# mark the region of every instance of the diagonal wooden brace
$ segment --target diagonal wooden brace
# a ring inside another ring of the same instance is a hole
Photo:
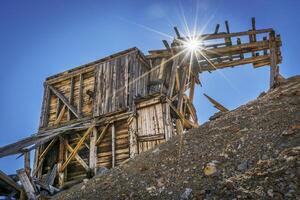
[[[62,94],[51,85],[48,85],[49,89],[65,104],[68,108],[77,118],[81,118],[82,117],[81,114],[78,113],[76,108],[72,105],[70,103],[68,99]]]
[[[96,145],[98,145],[101,141],[105,135],[107,130],[109,127],[110,123],[108,123],[103,129],[96,141]]]
[[[67,166],[69,163],[74,157],[77,153],[79,149],[86,139],[90,134],[92,131],[94,127],[94,125],[92,126],[87,130],[79,141],[76,146],[71,153],[62,166],[60,170],[61,172],[64,171],[64,170]]]
[[[75,153],[75,156],[74,156],[77,161],[83,166],[83,169],[84,167],[86,171],[89,171],[89,168],[85,161],[77,154],[79,153]],[[71,153],[75,150],[69,145],[69,143],[65,140],[63,139],[63,141],[67,150]]]

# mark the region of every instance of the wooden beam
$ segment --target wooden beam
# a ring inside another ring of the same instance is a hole
[[[214,106],[216,108],[222,112],[225,112],[230,111],[228,109],[223,106],[215,100],[206,94],[204,92],[204,95]]]
[[[196,110],[193,104],[189,98],[185,95],[184,96],[186,103],[188,109],[190,114],[191,114],[191,116],[195,123],[199,122],[198,121]]]
[[[64,163],[61,168],[61,172],[62,171],[66,168],[69,163],[74,157],[81,146],[85,140],[89,135],[92,131],[94,127],[95,126],[91,126],[84,134],[77,144],[73,151],[71,153]]]
[[[89,167],[93,174],[94,175],[96,175],[97,169],[97,148],[96,144],[97,138],[97,129],[95,126],[93,129],[93,132],[90,136],[90,141],[89,158]]]
[[[276,82],[277,76],[277,62],[276,47],[275,36],[275,32],[271,32],[269,36],[270,38],[270,88],[273,88]]]
[[[49,106],[51,94],[51,92],[48,86],[49,85],[44,84],[44,94],[43,98],[42,109],[41,114],[39,127],[42,128],[42,127],[46,127],[48,123],[49,110]]]
[[[172,51],[167,41],[166,40],[162,40],[164,45],[169,52],[173,52]]]
[[[55,125],[59,124],[63,117],[65,113],[66,109],[66,105],[63,105],[63,106],[57,118],[54,123],[54,125]]]
[[[34,187],[31,182],[29,178],[24,169],[19,169],[18,171],[17,169],[17,174],[22,185],[26,193],[29,200],[36,200],[37,198],[37,196],[36,196]]]
[[[39,157],[40,149],[42,147],[37,147],[36,149],[35,147],[34,154],[34,159],[33,168],[33,172],[34,172],[38,165],[39,161]],[[37,179],[37,177],[32,174],[32,177],[36,177]]]
[[[255,31],[256,29],[256,22],[254,17],[253,16],[251,20],[252,24],[252,31]],[[256,34],[252,34],[252,38],[253,42],[256,42],[257,41],[256,36]]]
[[[109,128],[110,123],[107,123],[106,125],[101,132],[97,140],[96,141],[96,145],[100,144],[101,141],[104,137],[108,128]]]
[[[248,35],[253,34],[257,34],[268,33],[274,30],[269,28],[267,29],[263,29],[252,31],[254,30],[240,32],[228,33],[230,34],[226,33],[210,34],[204,34],[200,36],[201,40],[209,40],[225,38],[236,37]]]
[[[27,175],[30,176],[31,172],[30,161],[30,151],[25,151],[24,154],[24,168]]]
[[[241,39],[239,38],[237,38],[237,45],[241,45]],[[240,59],[243,59],[244,58],[244,54],[242,52],[240,55]]]
[[[57,167],[58,169],[58,182],[59,188],[62,188],[64,186],[65,178],[65,174],[61,169],[62,166],[64,162],[64,159],[66,151],[64,140],[63,136],[60,136],[59,139],[59,146],[58,163]]]
[[[179,91],[180,85],[180,81],[179,77],[178,68],[176,70],[175,83],[175,92],[177,93]]]
[[[178,64],[178,57],[175,57],[173,60],[172,68],[171,71],[169,83],[168,88],[167,95],[170,99],[171,98],[173,94],[175,81],[176,77],[176,72]]]
[[[182,113],[183,96],[185,89],[187,76],[188,66],[184,66],[183,68],[183,72],[180,82],[179,90],[178,94],[178,98],[177,109]]]
[[[138,136],[137,138],[138,142],[147,142],[152,141],[163,140],[165,139],[165,135],[163,134],[153,134],[151,135],[146,135]]]
[[[61,100],[57,97],[56,111],[56,119],[60,117],[59,116],[61,112],[60,113],[61,109]]]
[[[39,160],[41,160],[49,151],[53,146],[57,140],[57,137],[55,137],[55,138],[51,140],[51,141],[47,146],[43,152],[39,155]]]
[[[62,94],[51,85],[48,85],[51,91],[66,105],[73,113],[77,118],[81,118],[81,115],[77,113],[77,111],[74,106],[70,104],[68,99]]]
[[[134,115],[130,118],[128,119],[128,123],[129,131],[128,129],[129,135],[129,141],[130,149],[129,147],[130,153],[130,158],[134,158],[139,153],[138,150],[138,139],[137,141],[138,133],[138,126],[137,117],[138,116]]]
[[[232,46],[232,42],[231,37],[225,37],[225,40],[226,46]],[[227,34],[230,34],[229,24],[227,20],[226,19],[225,24]]]
[[[14,188],[15,190],[20,191],[21,191],[21,189],[19,185],[19,184],[16,183],[11,177],[7,175],[3,172],[0,170],[0,180],[4,181],[6,183],[10,186]]]
[[[201,66],[201,71],[212,71],[217,69],[221,69],[223,68],[243,65],[248,64],[255,63],[267,60],[271,57],[268,55],[261,55],[263,56],[258,56],[247,58],[236,60],[226,62],[218,63],[214,63],[215,68],[214,68],[210,66]]]
[[[220,24],[217,24],[215,28],[214,34],[218,34],[219,30]]]
[[[182,121],[184,127],[189,128],[197,128],[200,126],[196,123],[194,123],[186,119],[185,118],[183,114],[177,109],[173,106],[171,101],[168,98],[166,101],[168,104],[177,115]]]
[[[82,94],[83,96],[83,74],[80,74],[79,77],[79,85],[78,100],[77,112],[80,116],[82,112],[82,100],[83,102],[82,98],[83,100]]]
[[[45,180],[45,184],[48,185],[49,185],[53,186],[54,182],[57,172],[57,164],[55,164],[49,174],[47,174],[47,176]]]
[[[115,156],[116,149],[115,144],[116,146],[115,139],[116,141],[115,130],[115,126],[113,122],[111,127],[112,143],[112,168],[114,168],[116,164],[116,154]]]
[[[45,156],[53,146],[57,140],[57,138],[53,138],[55,139],[52,139],[50,143],[49,143],[45,149],[38,157],[38,164],[37,166],[33,171],[32,175],[33,177],[36,176],[37,172],[41,169]]]
[[[73,105],[74,97],[74,88],[75,82],[74,84],[75,80],[74,79],[76,78],[72,77],[71,76],[70,83],[70,92],[69,101],[70,105]],[[68,115],[67,120],[70,121],[72,117],[72,113],[69,108],[68,113]]]
[[[88,173],[90,169],[89,167],[83,159],[79,156],[77,152],[74,154],[74,157],[79,164],[81,164],[84,169],[85,169]],[[64,143],[67,150],[72,154],[74,151],[74,150],[69,144],[67,140],[64,140]]]
[[[178,39],[182,38],[181,37],[181,36],[176,26],[175,25],[174,30]]]
[[[238,45],[236,45],[221,47],[213,49],[205,49],[205,48],[201,50],[203,54],[204,54],[211,59],[226,56],[233,56],[239,54],[246,53],[250,53],[254,51],[261,51],[267,49],[269,49],[269,40],[265,40],[267,41],[259,41],[252,43],[245,43]],[[162,56],[171,57],[172,55],[171,53],[165,50],[155,50],[159,52]],[[276,38],[276,46],[280,46],[281,45],[280,38]],[[173,49],[174,49],[178,48],[179,50],[183,48],[179,46],[180,47],[173,47]],[[205,59],[199,59],[200,61]]]
[[[189,93],[189,98],[192,103],[194,98],[195,83],[195,77],[193,76],[191,76],[191,81]]]
[[[175,122],[176,126],[176,130],[178,135],[182,135],[183,133],[183,128],[182,123],[180,119],[176,119],[176,124]]]

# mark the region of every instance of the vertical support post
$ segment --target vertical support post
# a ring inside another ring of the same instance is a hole
[[[188,67],[186,66],[184,66],[183,70],[182,79],[181,77],[180,83],[178,95],[178,101],[177,108],[182,114],[183,96],[185,89],[186,82],[187,76]]]
[[[97,148],[96,144],[97,136],[97,132],[98,132],[96,127],[94,127],[93,130],[92,134],[90,136],[90,146],[89,151],[90,149],[89,156],[89,167],[91,171],[93,176],[96,175],[97,169]]]
[[[171,71],[170,79],[168,87],[169,87],[167,93],[168,97],[171,98],[173,94],[175,82],[176,74],[176,72],[178,64],[178,57],[177,57],[175,58],[174,58]]]
[[[137,134],[138,129],[137,118],[136,113],[130,120],[129,118],[129,122],[128,127],[129,127],[130,147],[130,158],[134,158],[139,153],[138,150],[138,143],[137,138],[138,132]]]
[[[51,92],[48,85],[45,82],[44,84],[44,92],[42,108],[41,114],[39,127],[41,128],[47,126],[48,122],[49,112],[49,104],[51,96]]]
[[[35,150],[34,160],[33,167],[33,172],[32,176],[35,177],[37,177],[37,173],[33,173],[36,171],[40,161],[39,158],[40,147],[37,147]]]
[[[256,35],[254,34],[250,34],[249,37],[249,42],[251,43],[256,42]],[[252,25],[252,29],[250,30],[255,31],[256,30],[255,19],[253,16],[251,20]],[[254,52],[252,52],[252,57],[255,57],[256,55],[256,53]]]
[[[59,139],[59,149],[58,166],[58,180],[59,186],[61,189],[64,185],[65,176],[65,172],[63,171],[61,171],[62,166],[64,162],[65,152],[66,152],[64,144],[64,138],[61,136]]]
[[[115,125],[113,122],[111,128],[112,143],[112,168],[114,168],[116,163],[115,164],[116,159],[115,156]]]
[[[162,94],[164,87],[165,77],[164,79],[165,73],[166,60],[167,59],[163,58],[160,65],[159,72],[159,78],[158,76],[159,80],[163,81],[160,83],[160,90]]]
[[[24,165],[25,171],[28,176],[30,176],[31,171],[30,164],[30,151],[25,150],[27,151],[24,153]]]
[[[180,119],[176,119],[176,130],[178,135],[182,135],[183,133],[183,127],[182,123]]]
[[[80,74],[79,77],[79,87],[78,100],[77,111],[78,115],[83,116],[81,115],[82,113],[82,103],[83,99],[82,101],[83,97],[82,99],[83,91],[83,74]]]
[[[270,46],[270,88],[273,88],[276,82],[277,74],[279,70],[277,68],[277,62],[276,47],[275,32],[273,31],[269,34]]]
[[[73,105],[74,95],[74,77],[71,77],[70,84],[70,91],[69,102],[72,106]],[[72,113],[68,108],[68,113],[67,117],[68,121],[70,121],[72,117]]]
[[[173,124],[171,116],[170,105],[168,103],[164,103],[163,105],[164,113],[163,112],[165,121],[164,125],[165,129],[165,140],[167,141],[171,138],[174,133],[173,126]]]
[[[195,78],[193,75],[191,78],[190,90],[189,93],[189,98],[192,103],[193,103],[194,96],[195,84]]]
[[[35,194],[35,190],[34,187],[31,182],[27,174],[24,169],[19,169],[21,170],[17,170],[17,174],[21,183],[22,183],[22,185],[26,193],[29,200],[36,200],[37,198]]]

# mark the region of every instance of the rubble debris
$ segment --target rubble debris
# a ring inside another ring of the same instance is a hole
[[[300,171],[300,139],[299,128],[293,125],[300,123],[300,98],[291,94],[300,89],[300,77],[289,79],[278,88],[271,90],[262,97],[225,114],[217,120],[208,122],[184,135],[183,139],[181,155],[178,154],[179,142],[180,138],[176,137],[168,142],[159,146],[160,152],[150,151],[138,156],[120,168],[111,170],[106,174],[94,178],[89,181],[85,190],[78,190],[82,185],[75,186],[69,190],[57,194],[54,199],[96,199],[100,198],[107,199],[113,199],[123,194],[129,195],[131,199],[150,199],[154,198],[165,199],[178,199],[185,197],[199,199],[247,199],[295,199],[300,196],[300,187],[299,183]],[[218,176],[206,176],[203,172],[203,168],[209,163],[215,163]],[[237,171],[237,166],[247,161],[247,170]],[[284,131],[294,130],[295,134],[286,137],[280,136]],[[148,169],[140,172],[141,168]],[[240,149],[236,148],[241,144]]]

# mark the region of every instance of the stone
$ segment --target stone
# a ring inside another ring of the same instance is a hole
[[[107,174],[105,173],[109,172],[109,169],[105,167],[100,167],[97,171],[97,175]]]
[[[245,171],[248,167],[248,161],[246,160],[244,161],[237,166],[239,167],[237,167],[239,171]]]
[[[181,194],[180,198],[181,200],[188,199],[192,196],[192,189],[190,188],[185,188],[185,191]]]
[[[206,176],[210,176],[215,174],[217,171],[217,169],[215,163],[211,162],[207,164],[204,169],[204,173]]]
[[[83,183],[86,184],[88,181],[88,179],[83,179]]]
[[[268,196],[273,197],[274,196],[273,189],[269,189],[267,192]]]

